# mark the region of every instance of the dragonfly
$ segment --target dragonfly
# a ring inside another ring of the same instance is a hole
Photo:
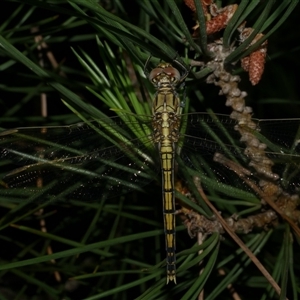
[[[76,199],[87,201],[96,201],[100,198],[109,198],[134,190],[143,192],[143,186],[147,184],[161,172],[164,229],[165,233],[167,282],[172,281],[176,283],[175,186],[175,161],[182,168],[197,170],[204,188],[220,191],[225,184],[248,189],[243,181],[224,166],[214,161],[214,154],[221,153],[248,168],[249,159],[244,151],[245,146],[240,140],[240,134],[234,129],[237,122],[228,115],[198,112],[181,114],[182,106],[177,88],[182,85],[190,72],[186,68],[182,73],[170,63],[161,62],[147,76],[157,90],[153,100],[151,116],[134,116],[128,113],[124,118],[116,117],[97,119],[66,126],[48,126],[11,129],[0,132],[0,158],[2,169],[7,171],[0,184],[0,195],[9,195],[15,191],[22,191],[14,195],[19,200],[44,201]],[[277,172],[284,175],[279,180],[284,187],[295,189],[299,188],[299,147],[300,141],[299,132],[300,119],[266,120],[252,119],[257,125],[257,138],[267,145],[266,154],[276,162]],[[42,178],[42,185],[38,186],[36,182]]]

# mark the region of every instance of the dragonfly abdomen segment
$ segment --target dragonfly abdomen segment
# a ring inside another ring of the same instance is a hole
[[[172,281],[176,282],[176,261],[175,252],[176,248],[175,243],[176,239],[175,224],[175,209],[174,182],[174,167],[176,142],[178,141],[179,135],[180,118],[178,114],[174,109],[179,109],[178,105],[173,106],[173,111],[170,111],[171,106],[167,106],[168,101],[165,101],[163,105],[158,107],[158,111],[154,115],[153,121],[154,133],[154,138],[158,145],[158,149],[161,157],[162,179],[163,214],[164,222],[165,238],[167,258],[166,257],[167,269],[167,282]],[[163,97],[167,100],[168,97]],[[174,99],[178,99],[176,96]]]
[[[161,155],[162,176],[162,180],[163,212],[164,221],[165,239],[167,256],[166,260],[167,264],[167,283],[170,281],[174,281],[176,284],[176,260],[175,256],[176,244],[175,217],[175,211],[174,182],[174,167],[175,143],[167,143],[167,145],[161,145],[160,149]]]

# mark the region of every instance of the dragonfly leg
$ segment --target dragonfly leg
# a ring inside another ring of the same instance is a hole
[[[149,78],[149,75],[148,66],[151,59],[152,55],[149,55],[149,56],[146,61],[144,68],[144,73],[147,78]]]

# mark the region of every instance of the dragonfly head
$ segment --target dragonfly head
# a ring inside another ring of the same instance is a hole
[[[153,84],[156,87],[160,86],[164,84],[171,84],[175,86],[180,82],[181,78],[180,72],[170,64],[168,63],[162,62],[164,63],[161,63],[155,68],[151,71],[149,75],[149,79]]]

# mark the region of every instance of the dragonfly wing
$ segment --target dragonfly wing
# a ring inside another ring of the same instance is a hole
[[[280,175],[282,186],[287,190],[291,192],[299,191],[300,185],[300,119],[276,119],[274,120],[258,120],[259,131],[257,134],[259,140],[267,146],[267,155],[274,163],[273,171]]]
[[[94,201],[104,197],[110,197],[133,190],[140,190],[146,184],[155,178],[155,174],[159,169],[153,161],[152,156],[154,149],[150,136],[136,138],[136,133],[128,129],[128,124],[117,118],[112,118],[107,125],[102,122],[94,121],[88,125],[81,123],[69,126],[57,127],[23,128],[1,132],[0,137],[0,155],[4,171],[7,175],[3,179],[1,193],[9,194],[16,189],[22,189],[21,199],[34,194],[42,195],[38,199],[78,199],[88,201]],[[130,126],[137,127],[138,123],[131,122]]]
[[[182,138],[183,142],[179,143],[180,155],[185,165],[200,172],[203,177],[212,178],[211,185],[215,185],[216,182],[223,183],[233,186],[238,187],[239,183],[246,190],[251,190],[237,174],[225,167],[214,159],[217,152],[223,155],[231,162],[232,168],[237,167],[245,175],[255,174],[255,170],[249,166],[250,159],[245,151],[246,145],[240,141],[241,137],[240,133],[235,128],[237,122],[226,115],[212,115],[204,113],[192,113],[183,115],[183,126],[185,126],[185,134]],[[297,182],[299,182],[299,168],[300,164],[299,145],[300,138],[299,129],[300,119],[288,120],[254,120],[258,125],[258,130],[246,128],[252,134],[262,143],[266,145],[265,153],[266,157],[270,158],[274,163],[273,171],[283,179],[284,173],[291,175],[285,181],[285,185],[295,188]],[[293,174],[294,179],[292,181],[291,174]],[[257,155],[260,156],[259,150]],[[255,154],[251,158],[255,158]]]

